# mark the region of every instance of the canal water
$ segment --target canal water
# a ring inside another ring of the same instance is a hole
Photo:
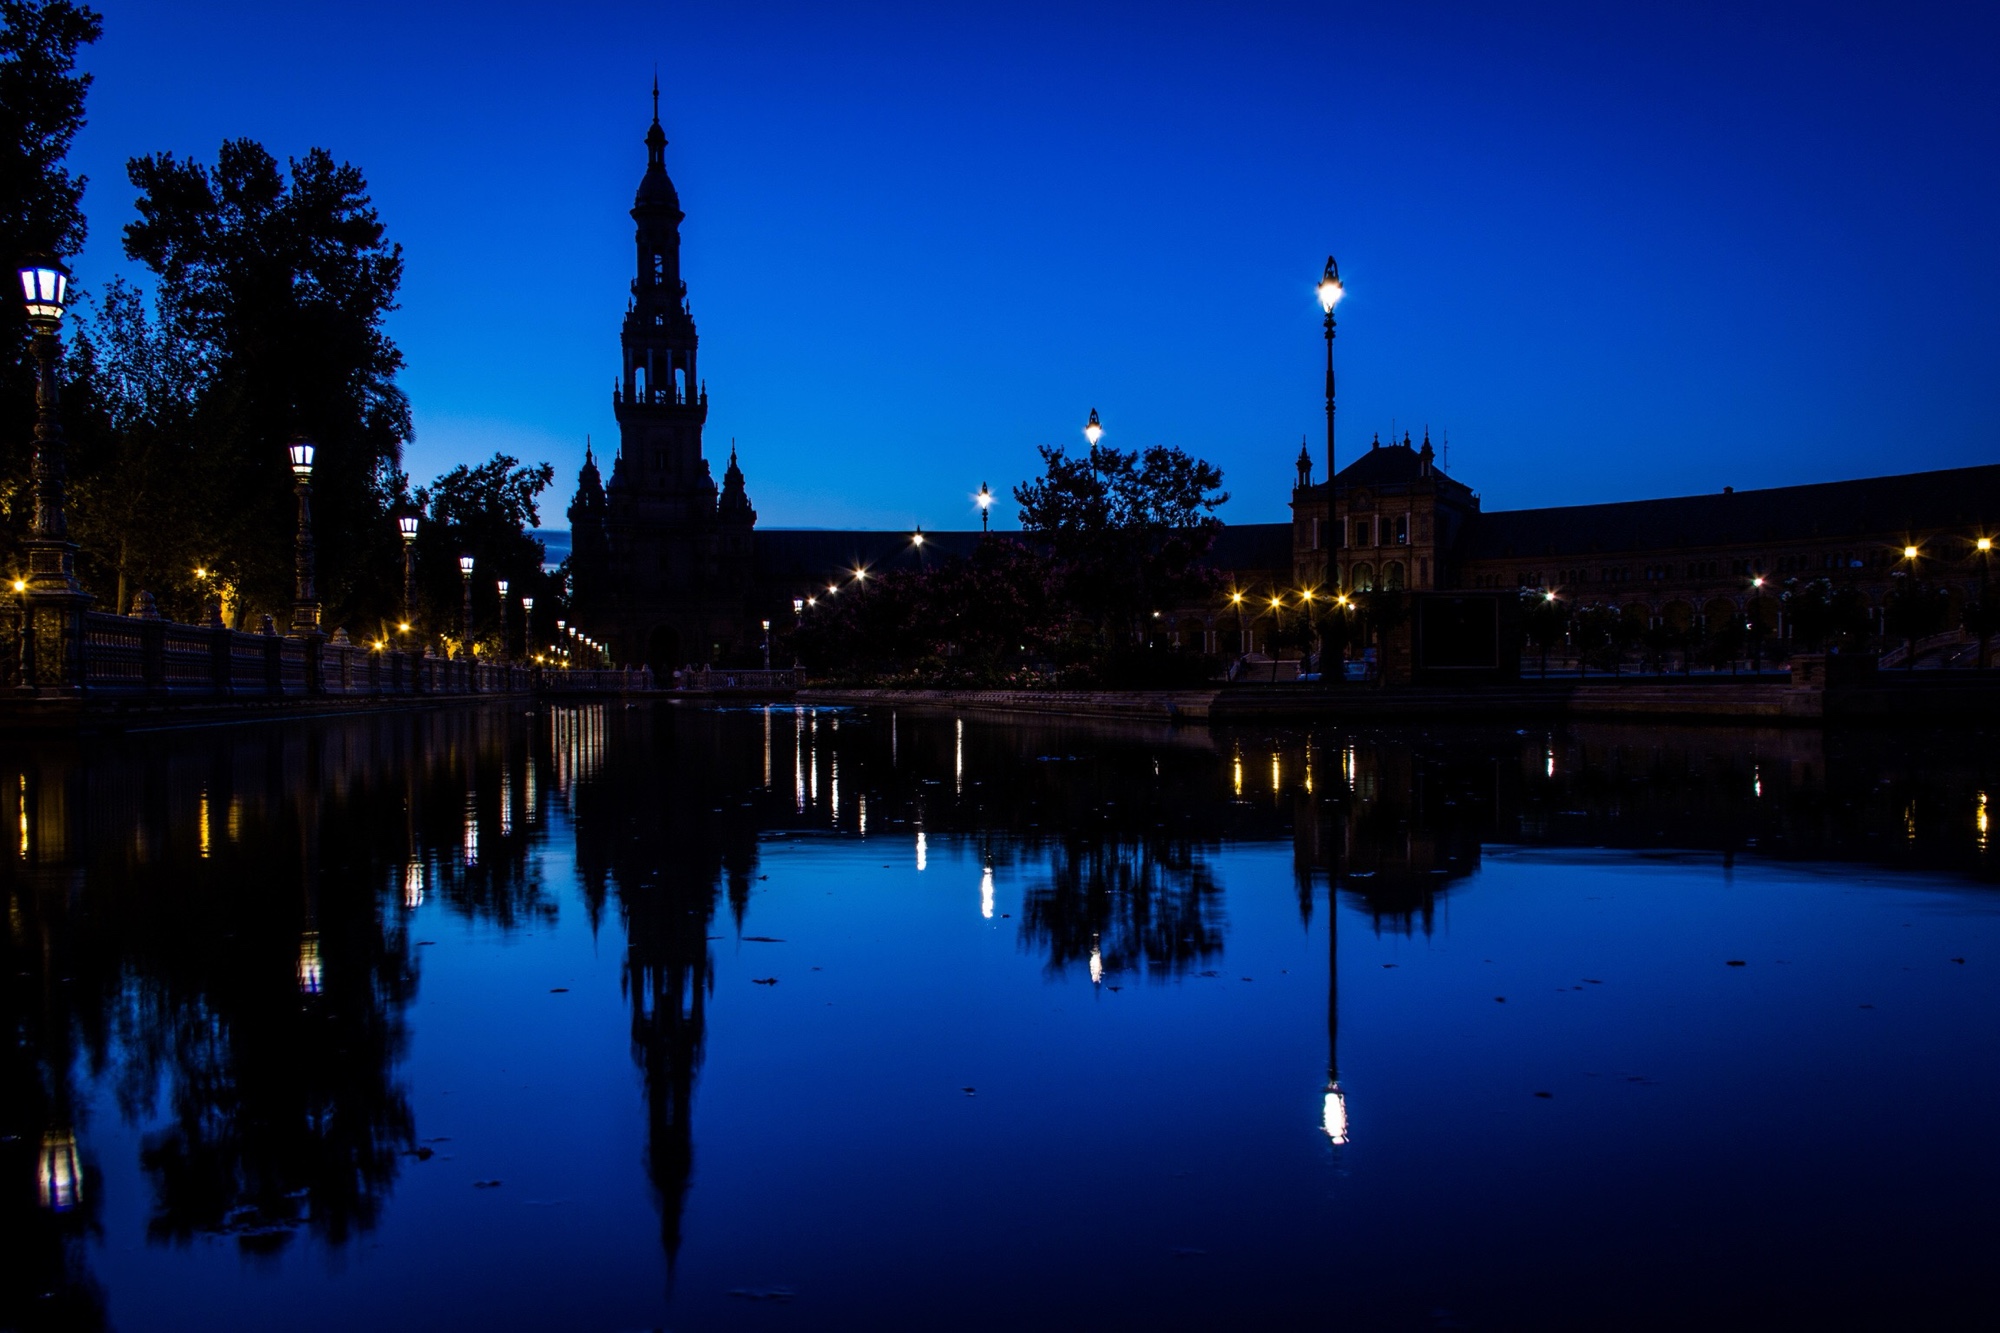
[[[1991,1315],[2000,1284],[2000,897],[1989,827],[1993,742],[1977,735],[1608,727],[1210,730],[934,713],[594,704],[426,712],[0,746],[8,1042],[0,1104],[1,1326],[28,1328],[908,1329],[1950,1327]]]

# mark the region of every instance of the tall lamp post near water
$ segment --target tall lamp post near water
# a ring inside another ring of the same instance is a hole
[[[1345,294],[1334,256],[1329,255],[1316,293],[1324,314],[1324,332],[1326,347],[1325,391],[1327,475],[1330,486],[1335,476],[1335,378],[1333,350],[1335,335],[1335,308]]]
[[[988,487],[987,483],[983,482],[976,498],[979,508],[983,535],[987,534],[990,517],[990,510],[994,498]]]
[[[321,610],[315,590],[315,554],[310,504],[311,480],[316,451],[315,443],[302,436],[294,436],[287,446],[297,504],[297,525],[295,535],[295,597],[291,625],[291,634],[303,637],[319,633]]]
[[[73,692],[81,688],[82,614],[92,599],[81,588],[74,571],[75,544],[68,540],[65,506],[64,438],[58,415],[57,367],[61,353],[59,329],[66,308],[69,271],[58,259],[38,258],[20,266],[18,272],[37,370],[34,445],[31,478],[33,521],[27,546],[28,568],[21,592],[24,606],[21,684],[44,691]]]
[[[414,549],[421,521],[421,510],[405,502],[396,507],[395,518],[403,545],[402,629],[407,631],[413,617],[414,587]]]
[[[472,652],[473,632],[472,581],[475,559],[470,553],[461,554],[459,561],[463,584],[462,623],[463,645],[461,656],[470,657]]]
[[[499,660],[503,662],[508,660],[508,640],[506,623],[508,604],[509,581],[505,579],[497,580],[498,606]]]

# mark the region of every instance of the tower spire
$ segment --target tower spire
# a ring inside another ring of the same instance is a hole
[[[653,123],[658,126],[659,120],[659,88],[657,67],[656,63],[654,73],[652,87],[653,113]]]

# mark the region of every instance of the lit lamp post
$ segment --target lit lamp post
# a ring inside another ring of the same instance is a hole
[[[21,682],[25,687],[74,691],[80,688],[82,615],[91,600],[76,579],[74,565],[75,546],[68,539],[65,509],[65,467],[56,370],[60,355],[59,328],[66,307],[69,272],[59,260],[34,259],[18,270],[37,369],[34,451],[31,473],[34,509],[29,541],[27,578],[20,583],[24,612]]]
[[[921,529],[921,525],[917,524],[912,537],[912,546],[917,556],[920,572],[925,568],[924,553],[925,537]]]
[[[771,622],[768,618],[761,621],[763,636],[762,650],[764,670],[769,671],[771,663],[771,649],[770,638]]]
[[[1990,598],[1990,561],[1994,541],[1989,537],[1979,537],[1975,543],[1980,562],[1979,642],[1978,666],[1983,670],[1990,666],[1989,644],[1992,621],[1992,606]]]
[[[1103,432],[1098,413],[1096,409],[1092,408],[1086,425],[1083,430],[1089,445],[1094,449]]]
[[[319,633],[321,607],[316,597],[314,582],[315,555],[310,505],[311,481],[316,449],[312,441],[302,436],[294,436],[287,446],[297,502],[297,526],[295,536],[295,598],[290,632],[296,636],[310,636]]]
[[[532,613],[535,599],[531,596],[523,596],[521,600],[523,611],[523,626],[524,656],[532,660],[535,656],[533,649],[533,636]]]
[[[557,632],[557,641],[553,648],[567,667],[568,658],[566,620],[558,618],[556,622]]]
[[[506,622],[506,612],[508,601],[509,581],[501,578],[497,582],[498,602],[497,613],[500,648],[499,653],[499,660],[503,662],[508,660],[507,644],[508,640]]]
[[[414,548],[421,520],[421,511],[411,504],[403,503],[395,509],[395,518],[403,545],[403,559],[402,630],[406,632],[412,619],[414,596]]]
[[[1326,346],[1326,363],[1325,382],[1327,474],[1330,487],[1335,475],[1335,379],[1333,350],[1335,335],[1335,308],[1345,294],[1335,259],[1330,254],[1316,292],[1324,314],[1324,331]]]
[[[982,527],[982,535],[986,534],[988,530],[990,511],[994,498],[988,487],[987,483],[983,482],[976,498],[979,507]]]
[[[1239,626],[1239,642],[1238,657],[1242,656],[1248,653],[1247,632],[1247,626],[1245,618],[1244,597],[1241,592],[1232,592],[1230,600],[1238,612]]]
[[[473,621],[472,594],[472,576],[476,560],[470,553],[460,555],[459,562],[463,584],[462,623],[463,640],[462,657],[469,657],[472,651]]]

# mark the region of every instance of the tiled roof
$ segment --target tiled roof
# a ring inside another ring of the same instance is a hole
[[[1479,513],[1470,520],[1460,554],[1466,559],[1557,556],[1876,537],[1917,540],[1936,530],[2000,527],[2000,464],[1892,476],[1728,493],[1592,505]]]

